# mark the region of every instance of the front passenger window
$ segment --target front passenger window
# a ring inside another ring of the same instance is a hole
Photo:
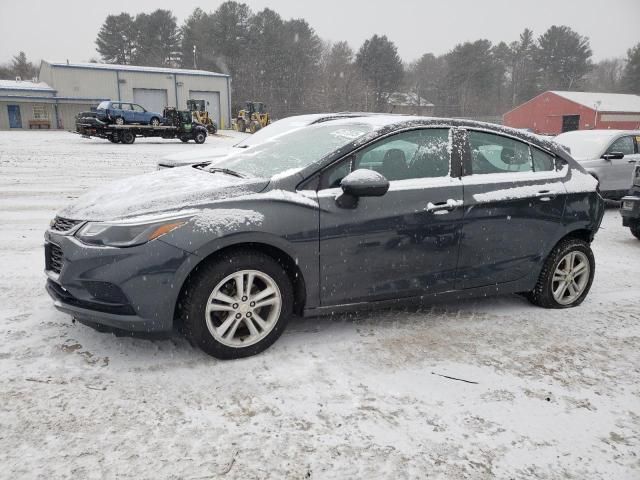
[[[321,179],[320,188],[332,188],[339,187],[341,180],[353,170],[366,169],[377,171],[390,181],[423,178],[445,177],[449,175],[450,165],[450,150],[449,128],[425,128],[396,134],[381,140],[361,150],[347,159],[325,171]]]
[[[634,144],[632,136],[626,136],[618,139],[608,148],[606,153],[622,153],[625,155],[634,155]]]

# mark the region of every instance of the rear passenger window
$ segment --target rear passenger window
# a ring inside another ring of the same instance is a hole
[[[533,163],[534,171],[555,171],[555,157],[534,147],[531,147],[531,151]]]
[[[528,172],[533,171],[532,163],[528,145],[522,142],[498,135],[483,132],[473,131],[469,131],[468,137],[471,150],[472,174],[483,174],[517,172]]]

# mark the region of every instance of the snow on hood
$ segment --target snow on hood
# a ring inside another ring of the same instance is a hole
[[[160,165],[174,167],[203,162],[224,157],[239,150],[231,146],[226,147],[222,147],[198,149],[196,152],[192,150],[166,156],[161,159],[158,163]]]
[[[259,192],[266,187],[268,180],[262,179],[244,179],[218,172],[212,173],[195,168],[186,167],[182,168],[162,170],[117,181],[88,192],[58,213],[61,217],[80,220],[111,221],[130,217],[175,211],[208,204],[216,201]]]

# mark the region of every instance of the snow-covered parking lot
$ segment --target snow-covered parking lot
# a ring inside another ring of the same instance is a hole
[[[609,208],[593,246],[598,267],[592,291],[582,306],[568,310],[543,310],[516,296],[435,305],[431,308],[387,311],[292,321],[282,338],[265,353],[249,359],[221,362],[205,355],[181,338],[146,340],[99,333],[56,311],[44,289],[42,236],[56,210],[83,192],[106,181],[155,169],[155,162],[164,155],[204,146],[146,138],[130,146],[84,139],[66,132],[0,132],[0,282],[0,478],[154,479],[281,478],[485,478],[640,479],[640,242],[623,228],[617,209]],[[231,144],[237,140],[224,131],[204,145]]]

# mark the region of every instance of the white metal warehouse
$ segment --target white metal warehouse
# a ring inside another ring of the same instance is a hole
[[[186,109],[186,99],[198,99],[207,101],[207,110],[221,128],[228,128],[231,124],[230,76],[219,73],[197,70],[90,63],[58,63],[41,61],[38,82],[12,81],[0,81],[0,129],[19,128],[50,128],[73,129],[75,115],[80,111],[95,107],[101,100],[128,101],[140,104],[148,110],[160,112],[166,105]]]

